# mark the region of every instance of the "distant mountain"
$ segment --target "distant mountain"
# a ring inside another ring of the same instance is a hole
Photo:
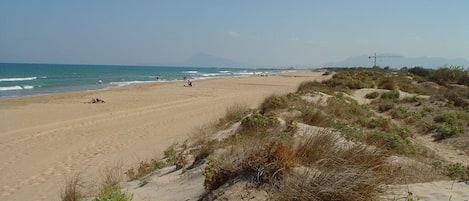
[[[204,53],[199,53],[194,55],[180,64],[181,65],[185,66],[202,67],[227,67],[231,68],[238,67],[245,67],[246,65],[232,61],[232,60],[221,57],[208,54]]]
[[[452,66],[458,66],[469,67],[469,61],[462,58],[450,59],[438,57],[416,57],[412,58],[408,57],[385,57],[379,58],[379,56],[392,56],[388,54],[385,55],[377,55],[376,64],[381,67],[385,67],[388,66],[392,68],[400,68],[405,66],[410,67],[420,66],[430,68],[435,68],[440,67],[445,65]],[[350,57],[342,61],[336,62],[331,62],[323,64],[324,67],[373,67],[373,58],[370,59],[366,54],[361,56],[356,56]]]

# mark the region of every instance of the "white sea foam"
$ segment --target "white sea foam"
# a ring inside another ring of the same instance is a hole
[[[25,85],[21,86],[14,86],[0,87],[0,91],[6,91],[19,90],[28,89],[26,90],[33,89],[34,89],[34,86],[28,85]]]
[[[244,76],[249,75],[253,75],[253,72],[249,72],[246,71],[242,72],[237,72],[233,74],[236,75],[243,75]]]
[[[34,80],[38,78],[36,77],[28,77],[24,78],[0,78],[0,82],[16,81],[21,81]]]
[[[208,77],[215,77],[221,75],[218,73],[204,73],[202,74],[201,75],[201,76]]]
[[[23,85],[23,89],[34,89],[34,86],[27,85]]]
[[[108,84],[113,85],[119,87],[121,87],[131,85],[140,84],[149,83],[153,83],[156,81],[126,81],[124,82],[111,82]]]
[[[0,87],[0,91],[6,91],[16,90],[20,90],[24,89],[20,86],[10,86],[6,87]]]
[[[231,71],[218,71],[221,73],[231,73]]]
[[[198,73],[198,71],[186,71],[183,73],[194,74]]]

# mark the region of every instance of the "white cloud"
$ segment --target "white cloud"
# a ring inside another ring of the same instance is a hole
[[[237,32],[231,31],[227,33],[229,34],[228,35],[232,37],[238,37],[241,35]]]

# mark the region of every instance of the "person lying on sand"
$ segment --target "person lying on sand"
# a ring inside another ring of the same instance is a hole
[[[91,101],[87,102],[84,103],[104,103],[106,102],[102,99],[97,98],[93,98]]]
[[[187,85],[183,85],[186,87],[192,87],[193,85],[191,80],[187,80]]]

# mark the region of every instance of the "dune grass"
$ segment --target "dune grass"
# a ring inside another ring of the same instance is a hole
[[[131,180],[140,178],[162,167],[173,165],[178,169],[201,167],[205,176],[204,185],[208,195],[231,181],[249,181],[256,188],[266,191],[272,200],[378,200],[384,184],[426,181],[443,177],[457,179],[467,178],[468,172],[467,166],[455,163],[444,163],[423,153],[424,148],[414,145],[412,137],[417,134],[432,133],[436,140],[443,140],[456,136],[465,132],[469,115],[465,112],[458,109],[466,104],[469,94],[467,90],[449,87],[455,83],[465,83],[465,76],[460,74],[449,79],[440,76],[448,76],[447,70],[434,72],[418,69],[411,69],[407,72],[390,73],[378,68],[370,70],[342,71],[335,74],[332,79],[320,82],[314,81],[301,83],[296,93],[268,96],[256,111],[238,104],[227,109],[226,116],[204,128],[198,129],[189,144],[174,145],[165,150],[163,158],[140,163],[136,169],[130,169],[125,173]],[[374,99],[370,105],[361,105],[347,95],[353,90],[362,88],[378,88],[392,90],[384,93],[375,92],[367,94],[367,98]],[[302,100],[301,95],[313,93],[318,91],[331,95],[323,105]],[[115,196],[124,199],[132,199],[131,195],[121,191],[113,185],[106,185],[111,188],[101,188],[102,197]],[[445,83],[442,89],[431,89],[418,83],[430,80],[438,80]],[[398,90],[413,93],[431,95],[430,99],[423,99],[416,96],[399,100],[400,94]],[[214,134],[226,129],[230,130],[230,135],[223,138],[213,138]],[[300,113],[282,119],[282,115],[291,111]],[[440,162],[439,168],[432,168],[431,161]],[[111,176],[106,183],[115,184],[115,176]],[[317,127],[304,130],[305,125]],[[71,181],[70,185],[79,186]],[[461,69],[449,69],[454,72]],[[189,165],[189,158],[194,158]],[[391,163],[390,158],[396,159]]]
[[[64,186],[61,190],[61,196],[60,194],[61,201],[78,201],[83,198],[86,197],[84,190],[83,182],[79,174],[73,176],[66,181]]]

